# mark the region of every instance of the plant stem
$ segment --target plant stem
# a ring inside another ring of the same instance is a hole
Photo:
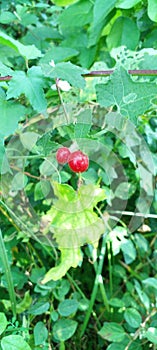
[[[91,315],[93,307],[96,297],[98,289],[98,288],[100,281],[102,271],[104,260],[106,248],[106,238],[107,234],[105,233],[103,236],[102,245],[99,257],[99,261],[96,273],[95,281],[94,282],[94,286],[93,288],[91,297],[88,309],[86,314],[85,317],[82,327],[80,335],[81,338],[83,336],[85,332]]]
[[[5,272],[6,279],[8,287],[8,290],[10,298],[12,311],[13,312],[13,316],[16,317],[16,299],[13,282],[12,276],[9,263],[8,258],[5,247],[3,239],[1,229],[0,231],[0,254],[2,261]]]
[[[64,113],[67,124],[69,124],[68,115],[64,104],[60,90],[59,85],[58,86],[59,79],[56,79],[56,86],[58,93],[61,104],[63,108]]]

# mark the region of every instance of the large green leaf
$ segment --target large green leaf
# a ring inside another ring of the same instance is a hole
[[[157,1],[155,0],[148,0],[148,15],[151,20],[157,22]]]
[[[91,2],[87,0],[80,0],[82,1],[78,1],[77,3],[67,7],[62,13],[59,18],[60,28],[62,33],[65,35],[69,34],[72,30],[76,30],[76,28],[81,28],[81,30],[83,26],[91,22],[92,16],[92,10],[91,12],[92,6],[92,2]]]
[[[113,48],[125,45],[128,49],[135,50],[139,40],[140,33],[135,22],[131,19],[127,17],[122,16],[118,18],[117,18],[113,25],[109,34],[107,37],[106,41],[109,49],[110,50]]]
[[[70,59],[72,57],[77,56],[79,52],[76,50],[72,48],[64,47],[57,47],[53,46],[55,47],[50,48],[46,53],[40,60],[40,63],[48,63],[52,61],[52,59],[55,63],[55,64],[62,61],[66,61]]]
[[[98,333],[102,338],[112,342],[122,342],[124,340],[125,336],[125,331],[122,326],[116,323],[112,322],[104,322],[104,324],[103,326]]]
[[[113,9],[116,3],[116,0],[109,0],[111,1],[105,0],[95,0],[93,12],[93,21],[92,25],[90,29],[89,46],[95,45],[99,38],[102,30],[105,26],[107,22],[106,23],[106,18]]]
[[[130,118],[132,122],[136,123],[137,117],[139,116],[151,107],[151,100],[156,94],[156,84],[145,82],[145,84],[138,82],[134,82],[126,71],[123,67],[119,67],[112,75],[109,81],[105,84],[97,84],[96,86],[97,100],[100,105],[104,107],[116,106],[119,112],[126,117]]]
[[[57,280],[62,277],[71,266],[76,267],[82,259],[80,247],[87,243],[97,246],[99,238],[104,232],[104,223],[93,210],[97,203],[105,199],[105,191],[97,186],[92,185],[82,186],[76,191],[68,185],[60,184],[53,182],[53,187],[55,195],[59,198],[54,201],[54,204],[47,214],[52,221],[51,225],[51,229],[54,233],[54,237],[61,252],[61,260],[60,264],[49,271],[42,282],[45,283],[51,279]]]
[[[0,31],[0,44],[2,44],[10,47],[16,51],[17,52],[23,57],[28,60],[31,59],[35,59],[42,56],[41,51],[37,49],[34,45],[30,45],[26,46],[22,44],[17,40],[16,40],[4,33],[5,32]]]
[[[12,98],[16,98],[20,96],[21,94],[25,94],[29,101],[32,106],[36,111],[45,113],[47,104],[46,101],[44,94],[43,88],[45,84],[44,78],[40,67],[36,67],[34,66],[29,69],[28,70],[26,75],[26,73],[22,71],[18,71],[14,72],[13,77],[9,83],[9,87],[7,93],[7,97],[8,99]]]
[[[140,2],[142,1],[140,0],[118,0],[116,4],[116,7],[119,8],[125,9],[129,9],[133,7]]]
[[[84,88],[85,84],[85,80],[82,76],[82,74],[87,72],[87,71],[78,66],[75,65],[70,62],[61,62],[63,63],[58,63],[54,68],[47,64],[42,64],[42,69],[44,74],[55,79],[57,78],[62,79],[69,82],[71,85],[80,88]]]
[[[17,129],[20,118],[24,116],[26,112],[26,108],[18,103],[19,102],[11,101],[7,101],[3,99],[0,99],[0,135],[2,138],[11,134]]]
[[[1,344],[2,350],[31,350],[30,346],[29,346],[23,338],[22,336],[18,335],[9,335],[5,337],[1,340]]]
[[[3,312],[0,312],[0,334],[2,334],[6,328],[8,323],[5,315]]]
[[[124,316],[124,317],[126,321],[130,326],[134,328],[138,328],[140,325],[142,321],[142,318],[140,314],[136,309],[132,308],[129,308],[125,311]]]
[[[157,328],[153,327],[149,327],[146,332],[145,335],[150,342],[156,344],[157,344]]]

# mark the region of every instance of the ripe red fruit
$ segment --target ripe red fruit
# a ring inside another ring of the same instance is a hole
[[[84,172],[88,169],[89,164],[89,160],[87,155],[78,150],[70,154],[69,161],[68,159],[68,164],[70,168],[72,171],[77,173]]]
[[[71,154],[70,150],[66,147],[62,147],[58,149],[56,155],[57,162],[60,164],[66,164],[68,162],[70,154]]]

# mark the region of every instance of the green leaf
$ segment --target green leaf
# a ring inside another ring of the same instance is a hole
[[[152,343],[157,344],[157,328],[153,327],[149,327],[146,332],[145,335],[148,340]]]
[[[57,266],[50,269],[46,274],[44,278],[44,279],[40,282],[44,284],[52,280],[56,281],[61,279],[71,267],[76,268],[82,260],[82,256],[81,251],[79,248],[75,249],[70,249],[60,248],[61,253],[61,257],[60,264]]]
[[[118,17],[114,23],[108,36],[106,40],[109,51],[113,48],[125,45],[128,49],[133,50],[135,49],[138,43],[139,39],[140,33],[137,27],[137,26],[133,20],[127,17],[121,16],[123,17]]]
[[[30,131],[22,133],[20,135],[20,140],[23,146],[30,151],[32,151],[40,135],[37,133]]]
[[[77,28],[82,29],[82,27],[91,22],[92,16],[92,4],[90,1],[86,0],[82,0],[66,8],[59,17],[60,28],[62,33],[65,35],[70,34],[68,33],[73,31],[71,30],[77,30]]]
[[[122,342],[124,340],[125,336],[125,329],[124,331],[123,327],[116,323],[112,322],[104,322],[103,326],[98,333],[102,338],[112,342]]]
[[[39,302],[38,302],[30,307],[28,311],[29,314],[36,315],[40,315],[48,311],[48,310],[50,306],[49,302],[43,302],[45,301],[41,302],[43,301]]]
[[[0,335],[4,332],[6,328],[8,323],[7,320],[7,319],[4,313],[2,312],[0,312]]]
[[[116,0],[109,0],[111,1],[105,0],[95,0],[94,4],[93,17],[93,21],[90,31],[89,46],[95,45],[99,38],[102,30],[105,25],[107,24],[106,19],[106,18],[113,9],[116,3]]]
[[[132,122],[136,123],[136,118],[147,110],[151,107],[151,100],[156,94],[156,85],[152,83],[141,83],[133,82],[131,78],[124,68],[120,67],[119,69],[115,70],[110,79],[106,84],[97,84],[96,86],[97,100],[99,104],[103,107],[116,106],[119,112],[126,117],[129,117]]]
[[[76,139],[79,138],[86,138],[87,135],[90,130],[90,129],[92,125],[92,113],[90,109],[86,109],[86,110],[80,113],[77,118],[77,123],[75,124],[74,133]]]
[[[15,20],[16,18],[16,16],[12,13],[8,11],[3,11],[0,15],[0,23],[5,24],[7,24]]]
[[[66,6],[74,3],[78,0],[52,0],[54,1],[51,0],[55,5],[60,6]]]
[[[40,63],[48,63],[52,61],[53,60],[55,64],[64,61],[66,61],[73,57],[78,55],[79,53],[78,51],[72,48],[64,47],[53,47],[49,49],[44,56],[40,59]]]
[[[9,83],[9,87],[7,93],[7,99],[19,97],[21,94],[25,94],[33,108],[37,111],[43,113],[45,113],[47,105],[46,99],[45,98],[43,89],[45,84],[44,78],[41,69],[41,67],[37,67],[33,66],[29,69],[28,70],[26,75],[26,73],[22,71],[18,71],[14,72],[13,77]]]
[[[136,251],[135,247],[133,243],[133,242],[129,239],[126,240],[121,243],[121,249],[123,253],[124,257],[125,263],[128,264],[132,263],[136,258]]]
[[[153,277],[150,277],[146,279],[141,282],[147,287],[151,287],[155,289],[157,289],[157,279]]]
[[[26,46],[22,44],[18,41],[12,38],[6,34],[1,31],[0,32],[0,44],[2,44],[10,47],[20,54],[23,57],[28,60],[31,59],[35,59],[42,56],[41,51],[37,49],[34,45],[30,45]]]
[[[45,156],[49,155],[52,151],[54,151],[58,149],[59,145],[57,142],[53,141],[53,133],[49,132],[45,134],[44,134],[37,140],[36,145],[37,146],[39,151]]]
[[[125,9],[129,9],[133,7],[139,3],[140,2],[142,1],[140,0],[118,0],[117,4],[116,2],[116,7],[119,8]]]
[[[21,173],[17,173],[13,178],[11,185],[12,192],[13,191],[18,191],[24,189],[28,181],[28,177],[25,174]]]
[[[77,322],[73,320],[67,319],[59,319],[55,324],[53,328],[53,335],[57,341],[65,341],[72,337],[76,330],[77,326]]]
[[[6,101],[2,99],[0,99],[0,117],[1,115],[0,122],[0,136],[3,137],[11,135],[18,127],[18,123],[22,116],[23,117],[24,116],[26,112],[26,108],[18,103],[13,101]]]
[[[125,311],[124,316],[124,317],[126,321],[130,326],[134,328],[138,328],[140,325],[142,321],[142,318],[140,314],[136,309],[132,308],[129,308]]]
[[[43,322],[39,321],[40,322],[37,322],[34,328],[34,332],[33,330],[34,336],[34,341],[36,346],[44,344],[47,339],[48,335],[48,331]]]
[[[46,197],[47,197],[47,196],[50,191],[50,185],[49,181],[42,180],[40,181],[35,185],[34,194],[34,199],[35,201],[40,200]]]
[[[21,302],[16,305],[16,310],[18,314],[22,313],[26,310],[29,309],[30,306],[32,302],[32,297],[30,295],[30,291],[28,291],[30,290],[26,291],[23,298]]]
[[[54,68],[49,65],[42,65],[42,69],[44,74],[55,79],[59,78],[67,81],[73,86],[80,88],[84,88],[85,84],[85,80],[82,76],[83,73],[88,72],[83,69],[69,62],[61,62],[63,63],[58,63]]]
[[[2,341],[1,339],[1,344],[2,350],[31,350],[30,346],[28,345],[22,337],[23,336],[17,335],[8,335],[10,336],[3,337]]]
[[[61,302],[58,306],[58,311],[61,316],[68,316],[72,314],[76,313],[77,309],[78,309],[79,305],[78,301],[75,299],[65,299],[65,300]]]
[[[155,0],[148,0],[148,9],[147,7],[148,11],[148,15],[151,20],[155,22],[157,22],[157,1]]]
[[[0,141],[0,172],[1,174],[5,174],[5,173],[10,171],[10,167],[6,156],[4,144],[3,146],[2,138]]]

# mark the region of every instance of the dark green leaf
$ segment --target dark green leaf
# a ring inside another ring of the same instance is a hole
[[[126,321],[130,326],[134,328],[138,328],[140,325],[142,321],[142,318],[140,314],[136,309],[132,308],[129,308],[125,311],[124,316],[124,317]]]
[[[40,321],[35,325],[34,330],[34,341],[36,346],[39,345],[43,345],[47,339],[48,335],[48,331],[43,322]]]

